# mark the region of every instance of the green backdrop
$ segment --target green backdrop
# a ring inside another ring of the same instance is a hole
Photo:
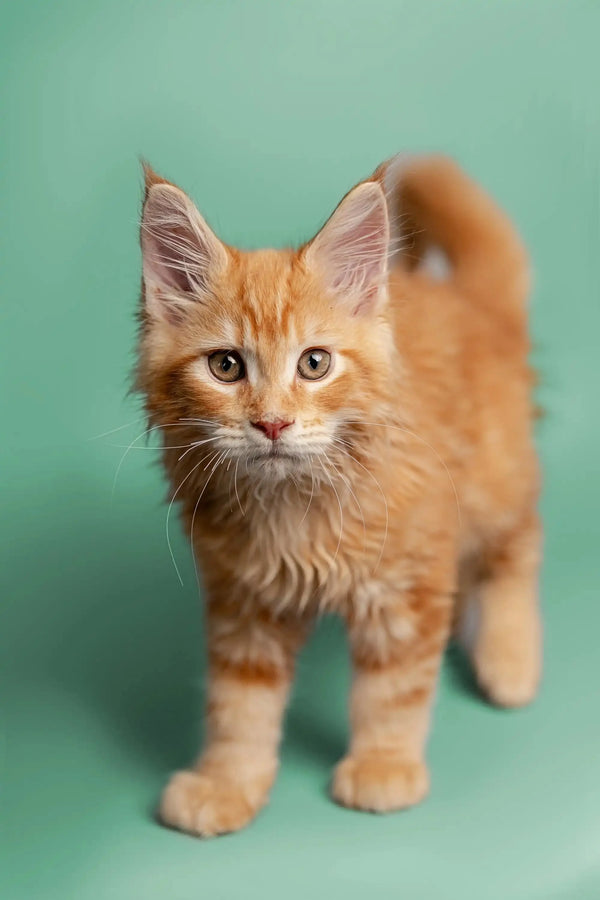
[[[584,900],[600,896],[600,762],[598,548],[598,337],[600,332],[598,43],[600,6],[597,2],[474,2],[165,0],[82,2],[3,3],[0,54],[4,91],[1,150],[3,240],[1,326],[2,402],[2,769],[0,894],[8,900],[102,900],[308,897],[503,900]],[[166,546],[164,488],[153,450],[134,448],[123,462],[113,495],[113,478],[125,446],[143,429],[136,403],[126,397],[135,333],[134,315],[140,274],[137,232],[141,187],[138,153],[190,191],[221,236],[246,247],[294,242],[312,234],[347,188],[397,150],[435,149],[453,153],[509,209],[531,248],[537,278],[531,313],[546,416],[538,431],[545,472],[546,556],[542,582],[546,627],[546,676],[539,701],[529,710],[506,714],[480,703],[459,660],[451,655],[444,669],[430,749],[434,792],[415,811],[381,818],[341,810],[327,799],[328,772],[345,747],[348,664],[339,624],[326,620],[303,656],[287,729],[281,774],[268,809],[245,832],[206,843],[163,829],[153,821],[153,806],[168,772],[189,762],[198,742],[203,674],[201,620],[190,555],[175,521],[170,532],[185,586],[177,578]]]

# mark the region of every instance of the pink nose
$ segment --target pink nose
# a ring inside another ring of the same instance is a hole
[[[253,426],[264,433],[268,439],[275,441],[280,437],[284,429],[292,425],[294,421],[284,421],[279,420],[275,421],[259,421],[251,423]]]

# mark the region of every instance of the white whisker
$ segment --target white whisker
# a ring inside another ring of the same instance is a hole
[[[350,481],[342,471],[338,469],[334,462],[328,457],[327,458],[329,463],[332,465],[338,476],[344,482],[356,505],[361,519],[363,531],[363,545],[365,549],[367,540],[366,531],[366,524],[362,508],[358,499],[353,489]]]
[[[312,464],[312,460],[308,457],[310,467],[311,481],[311,489],[309,498],[308,503],[303,516],[300,521],[299,526],[303,524],[308,514],[309,510],[314,494],[315,481],[314,476],[314,472]]]
[[[180,422],[173,423],[158,423],[149,427],[135,438],[126,449],[121,458],[118,465],[114,476],[111,493],[111,504],[114,500],[114,495],[119,474],[127,456],[134,447],[138,440],[158,429],[177,427],[182,428]]]
[[[318,459],[333,490],[337,500],[340,514],[340,522],[339,535],[337,544],[333,559],[335,561],[337,557],[341,543],[343,528],[343,510],[339,495],[328,472],[325,467],[322,459]]]
[[[169,520],[172,507],[180,490],[193,473],[200,467],[205,458],[204,456],[187,474],[178,486],[173,494],[167,510],[166,523],[165,527],[167,543],[172,561],[181,584],[183,587],[183,581],[175,559],[171,544],[169,532]],[[219,452],[216,450],[212,458]]]
[[[126,424],[112,429],[86,439],[88,441],[97,440],[102,438],[113,434],[123,430],[141,422],[145,419],[141,417],[131,422]]]
[[[225,449],[215,464],[196,501],[193,512],[190,530],[190,539],[192,550],[192,555],[198,590],[200,590],[199,575],[197,565],[194,541],[194,528],[197,511],[205,491],[211,478],[219,464],[226,458],[230,451]]]
[[[187,445],[182,445],[187,448],[184,453],[181,454],[178,459],[178,462],[182,460],[188,453],[197,448],[210,442],[213,442],[219,439],[217,435],[214,437],[208,438],[201,441],[197,441]],[[171,449],[176,449],[174,448],[168,448]],[[179,447],[176,448],[179,449]]]
[[[240,457],[238,455],[236,462],[234,473],[234,488],[236,497],[242,516],[245,516],[245,511],[242,506],[239,495],[238,491],[237,482],[238,469]]]

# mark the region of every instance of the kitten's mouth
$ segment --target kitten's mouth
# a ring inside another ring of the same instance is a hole
[[[258,475],[279,480],[291,474],[309,474],[312,468],[312,461],[317,455],[314,451],[308,448],[287,445],[279,441],[273,441],[270,445],[248,448],[246,456],[246,465],[249,469],[253,469]]]
[[[274,442],[272,446],[263,450],[255,451],[249,454],[248,459],[249,463],[267,471],[277,471],[281,472],[292,467],[300,467],[305,461],[305,455]]]
[[[260,460],[271,460],[275,459],[282,460],[294,460],[299,458],[298,454],[280,446],[277,443],[273,442],[272,446],[267,450],[258,453],[253,455],[253,458]]]

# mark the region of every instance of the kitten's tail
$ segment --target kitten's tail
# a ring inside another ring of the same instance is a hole
[[[529,287],[529,264],[524,246],[508,218],[482,189],[476,184],[449,158],[438,155],[418,157],[397,156],[380,166],[375,175],[384,187],[392,213],[392,217],[404,245],[401,264],[412,270],[427,258],[431,248],[442,250],[449,264],[449,272],[444,276],[466,295],[486,305],[501,305],[506,309],[522,316]]]

